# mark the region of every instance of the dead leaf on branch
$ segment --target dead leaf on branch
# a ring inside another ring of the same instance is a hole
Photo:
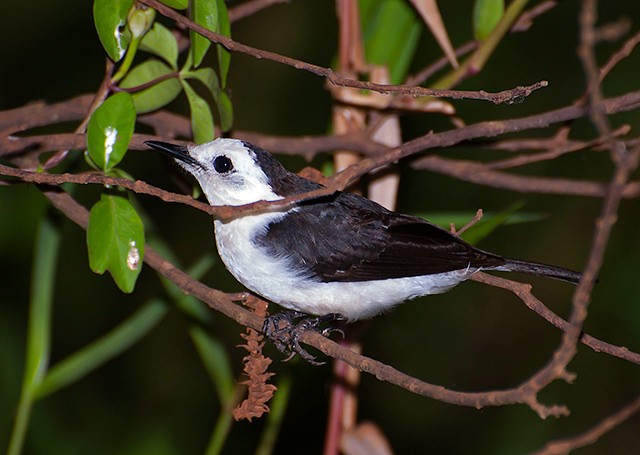
[[[268,371],[269,366],[273,361],[261,353],[265,344],[263,337],[256,329],[247,328],[246,333],[240,335],[247,343],[240,345],[250,353],[243,358],[244,369],[247,379],[239,383],[248,386],[247,398],[232,411],[233,416],[236,421],[246,419],[250,421],[254,418],[258,418],[269,411],[268,401],[272,398],[273,394],[277,389],[275,385],[266,383],[275,374]],[[243,303],[261,318],[267,317],[268,302],[252,296]]]

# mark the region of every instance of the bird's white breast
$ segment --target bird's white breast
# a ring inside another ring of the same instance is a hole
[[[309,271],[292,269],[288,257],[272,257],[251,241],[268,223],[279,219],[285,214],[279,213],[269,213],[242,217],[226,223],[215,221],[216,241],[219,253],[227,268],[237,280],[251,290],[269,300],[286,308],[310,314],[319,315],[338,313],[353,320],[371,317],[406,300],[425,295],[445,292],[475,273],[477,269],[470,268],[449,272],[423,276],[356,282],[322,282],[310,275]]]

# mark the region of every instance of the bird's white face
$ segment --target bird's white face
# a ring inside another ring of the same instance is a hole
[[[276,200],[282,198],[274,193],[269,184],[269,180],[256,161],[254,152],[250,150],[240,140],[219,138],[214,141],[196,146],[188,147],[188,159],[175,158],[177,163],[196,178],[211,205],[241,205],[262,200]]]

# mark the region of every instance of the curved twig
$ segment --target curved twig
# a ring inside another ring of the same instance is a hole
[[[242,44],[220,34],[211,31],[197,24],[170,8],[155,0],[140,0],[140,3],[147,5],[163,15],[207,38],[212,42],[224,46],[227,50],[244,54],[260,59],[268,60],[324,77],[333,85],[373,91],[381,93],[415,96],[422,96],[443,97],[455,99],[472,99],[489,101],[495,104],[519,102],[535,91],[548,85],[548,81],[540,81],[528,86],[520,86],[516,88],[495,93],[490,93],[483,90],[476,91],[446,90],[431,89],[418,86],[377,84],[372,82],[355,80],[338,75],[332,69],[312,64],[296,59]]]
[[[386,364],[356,353],[315,332],[307,331],[302,334],[301,341],[318,349],[330,357],[343,360],[352,366],[373,375],[377,378],[399,386],[411,392],[449,403],[478,408],[518,403],[526,404],[543,417],[551,415],[558,416],[567,414],[567,409],[562,406],[545,406],[538,403],[534,395],[540,390],[530,379],[516,388],[506,390],[482,392],[461,392],[449,390],[441,386],[428,383],[405,374]],[[247,294],[229,294],[213,289],[190,277],[165,259],[151,247],[147,247],[144,260],[148,265],[180,287],[183,291],[200,299],[213,309],[220,312],[244,326],[260,330],[264,321],[253,313],[232,302],[244,299]],[[88,211],[68,194],[55,189],[44,189],[44,193],[54,206],[82,228],[86,229],[88,218]],[[625,356],[629,352],[620,346],[620,357],[633,361]]]

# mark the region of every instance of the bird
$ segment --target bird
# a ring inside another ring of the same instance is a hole
[[[215,240],[220,257],[231,274],[249,290],[289,311],[270,322],[276,333],[283,317],[286,321],[309,315],[298,328],[307,329],[320,323],[340,319],[351,321],[371,318],[401,303],[422,296],[446,292],[480,271],[519,272],[553,278],[577,284],[582,274],[562,267],[508,258],[473,247],[458,236],[419,217],[392,211],[360,195],[343,191],[301,201],[284,209],[266,210],[226,220],[214,219]],[[259,201],[275,201],[319,189],[323,186],[287,170],[271,153],[246,141],[228,138],[218,138],[210,142],[187,146],[158,141],[145,141],[146,146],[172,157],[177,164],[196,179],[211,206],[238,206]],[[297,335],[294,335],[294,350],[298,350]]]

